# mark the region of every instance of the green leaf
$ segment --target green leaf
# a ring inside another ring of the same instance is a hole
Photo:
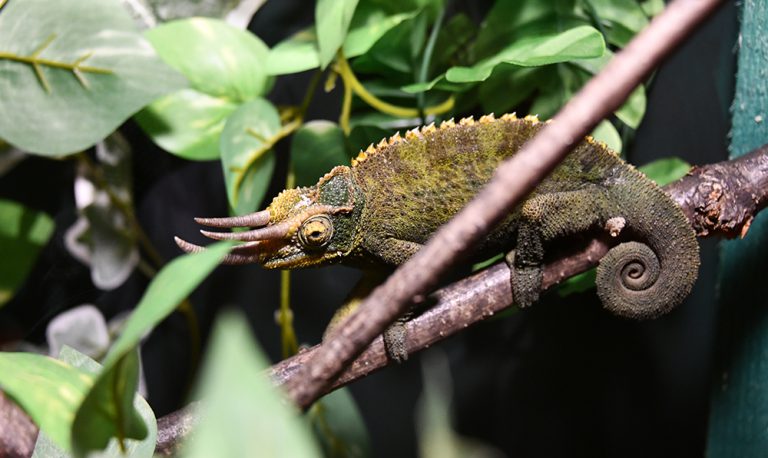
[[[313,405],[307,415],[311,421],[316,437],[322,445],[325,456],[340,456],[353,458],[371,456],[370,439],[364,420],[348,388],[344,387],[325,396]]]
[[[40,251],[47,243],[54,229],[53,221],[46,214],[29,209],[15,202],[0,199],[0,254],[0,307],[10,300],[16,290],[22,283],[33,266]]]
[[[319,449],[313,440],[307,424],[293,406],[273,384],[264,372],[269,363],[251,336],[245,318],[230,312],[222,315],[215,324],[208,354],[205,359],[201,384],[196,397],[206,401],[205,413],[195,433],[186,444],[185,457],[241,456],[290,457],[321,457]]]
[[[219,158],[220,154],[218,145],[220,136],[227,118],[237,109],[237,104],[225,99],[211,96],[192,89],[185,89],[163,97],[135,116],[136,121],[155,143],[165,150],[191,160],[207,160]]]
[[[604,120],[598,124],[591,134],[592,137],[599,141],[603,142],[611,149],[617,153],[621,153],[622,149],[622,142],[621,137],[616,129],[610,121]]]
[[[84,398],[86,393],[93,383],[93,377],[84,373],[62,362],[46,356],[28,353],[0,353],[0,387],[22,407],[33,420],[58,446],[67,451],[71,450],[70,429],[75,412]]]
[[[381,9],[372,8],[365,3],[357,8],[343,46],[343,51],[346,58],[351,58],[359,56],[365,53],[388,31],[403,21],[414,16],[417,12],[401,13],[389,15]],[[266,66],[269,74],[276,75],[295,73],[320,67],[320,56],[316,38],[316,32],[313,27],[299,32],[293,36],[277,44],[269,53]]]
[[[147,37],[163,59],[186,76],[190,81],[192,90],[179,91],[153,103],[137,116],[138,122],[157,144],[168,151],[189,159],[214,159],[219,156],[218,143],[225,119],[242,103],[256,98],[268,92],[274,80],[266,73],[265,62],[270,50],[253,34],[233,27],[219,20],[204,18],[193,18],[168,23],[146,32]]]
[[[119,359],[117,363],[102,371],[77,410],[72,426],[72,447],[75,455],[84,456],[88,451],[105,449],[114,436],[122,443],[127,439],[136,439],[140,441],[146,439],[149,431],[143,420],[134,407],[139,374],[139,360],[138,347]]]
[[[337,124],[329,121],[318,120],[305,123],[294,135],[291,147],[291,158],[297,186],[313,186],[321,176],[336,166],[348,163],[343,132]]]
[[[631,93],[627,100],[619,109],[615,111],[615,115],[628,126],[634,129],[637,129],[645,113],[646,107],[646,95],[644,86],[640,85]]]
[[[149,458],[153,456],[157,438],[157,425],[154,413],[147,402],[140,396],[136,396],[133,406],[138,412],[148,429],[147,437],[143,441],[127,440],[125,444],[125,451],[121,450],[118,440],[112,439],[107,448],[98,454],[98,458]],[[96,376],[101,370],[101,365],[89,357],[66,345],[63,346],[58,359],[82,371]],[[56,445],[42,430],[38,436],[32,458],[66,458],[71,456]]]
[[[231,247],[231,243],[217,243],[200,253],[185,255],[175,259],[159,272],[150,284],[141,300],[127,321],[122,333],[104,359],[102,371],[75,415],[73,430],[73,445],[76,451],[81,452],[106,446],[108,439],[116,434],[121,438],[144,438],[147,432],[145,426],[132,407],[138,375],[138,354],[136,348],[142,337],[175,309],[218,264]]]
[[[0,136],[13,145],[32,153],[58,157],[85,149],[108,135],[134,113],[156,98],[186,85],[184,79],[160,60],[147,42],[137,31],[132,20],[118,0],[84,0],[51,2],[47,0],[9,1],[0,15],[0,75]],[[31,64],[18,59],[37,59],[39,74]],[[57,68],[52,63],[59,64],[69,68]]]
[[[420,456],[424,458],[457,458],[470,456],[480,458],[490,458],[504,456],[500,451],[480,442],[458,434],[452,426],[450,404],[452,393],[452,381],[447,359],[444,354],[434,351],[423,359],[423,390],[416,407],[416,419]]]
[[[274,153],[271,149],[281,128],[279,113],[269,101],[258,98],[239,107],[227,121],[221,136],[220,147],[222,154],[221,158],[228,199],[232,208],[236,214],[244,214],[254,211],[260,206],[269,184],[274,168]]]
[[[670,157],[659,159],[637,168],[649,178],[655,182],[660,186],[663,186],[679,179],[686,175],[691,169],[691,165],[678,157]]]
[[[502,63],[511,64],[524,67],[539,66],[579,59],[593,58],[601,56],[605,50],[605,44],[599,31],[590,26],[578,26],[561,32],[549,31],[539,28],[531,28],[525,36],[512,42],[495,55],[480,62],[471,67],[452,67],[446,74],[446,80],[454,82],[472,82],[483,81],[489,77],[496,66]]]
[[[592,290],[595,286],[596,268],[591,269],[571,277],[567,279],[557,286],[557,292],[560,297],[565,297],[572,294]]]
[[[639,3],[635,0],[586,0],[592,5],[597,17],[608,30],[608,41],[618,46],[625,46],[631,37],[647,26],[649,21]]]
[[[343,43],[359,0],[317,0],[315,11],[315,20],[317,31],[317,38],[321,68],[324,69],[332,60]]]

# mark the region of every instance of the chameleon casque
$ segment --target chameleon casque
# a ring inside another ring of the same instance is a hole
[[[248,232],[201,232],[212,239],[232,239],[246,242],[233,248],[223,262],[231,264],[258,263],[267,268],[287,269],[341,262],[365,269],[383,265],[398,266],[419,250],[434,232],[458,212],[490,178],[500,162],[516,153],[544,124],[532,115],[521,119],[509,114],[496,119],[491,114],[476,121],[468,117],[457,123],[449,121],[408,131],[404,138],[397,134],[360,153],[350,166],[336,166],[313,186],[284,190],[264,211],[233,218],[197,218],[200,224],[221,228],[256,227]],[[605,308],[618,315],[635,318],[653,318],[669,311],[687,297],[697,276],[699,263],[698,246],[694,233],[680,208],[655,184],[601,143],[588,137],[575,146],[570,154],[525,200],[496,227],[476,250],[479,256],[507,252],[515,303],[523,308],[538,300],[545,250],[551,241],[591,231],[620,231],[619,242],[601,261],[597,270],[596,290]],[[176,238],[179,247],[188,252],[200,251],[200,247]]]

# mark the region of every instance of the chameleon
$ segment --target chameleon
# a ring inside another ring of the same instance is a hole
[[[402,264],[425,244],[432,234],[465,206],[493,174],[500,162],[514,154],[546,124],[534,116],[518,117],[511,113],[497,118],[492,115],[433,124],[389,137],[359,153],[349,166],[337,166],[320,178],[315,186],[287,189],[275,197],[267,209],[243,216],[224,218],[195,218],[202,225],[221,228],[250,227],[246,232],[200,231],[209,238],[242,241],[222,261],[229,264],[258,263],[269,269],[289,269],[338,263],[369,269]],[[541,290],[542,268],[548,248],[557,241],[585,233],[607,231],[618,241],[598,263],[596,279],[596,291],[604,307],[617,315],[637,319],[654,318],[671,310],[688,295],[698,275],[699,257],[696,236],[681,209],[654,183],[602,143],[588,136],[576,144],[563,162],[528,195],[474,250],[478,258],[506,252],[514,301],[518,307],[527,307],[538,300]],[[194,252],[205,249],[176,237],[177,243],[183,251]]]

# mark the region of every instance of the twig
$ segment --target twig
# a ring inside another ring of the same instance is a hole
[[[367,298],[353,314],[340,325],[338,330],[300,369],[300,374],[286,382],[287,394],[302,408],[306,408],[327,390],[340,373],[391,323],[405,312],[414,298],[424,294],[436,285],[441,275],[460,259],[506,214],[546,176],[562,159],[576,140],[582,138],[602,119],[618,107],[649,72],[720,3],[716,0],[678,0],[672,3],[639,34],[557,114],[554,121],[547,126],[515,155],[500,166],[489,184],[453,219],[438,231],[427,245],[401,267]]]

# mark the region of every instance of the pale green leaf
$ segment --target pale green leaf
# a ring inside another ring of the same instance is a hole
[[[324,69],[333,59],[344,41],[356,7],[359,0],[317,0],[315,11],[315,20],[321,68]]]
[[[306,122],[294,135],[291,146],[291,158],[297,186],[313,186],[320,177],[337,165],[343,165],[349,162],[344,142],[344,134],[340,127],[335,123],[323,120]]]
[[[243,105],[228,119],[221,136],[220,146],[222,153],[222,164],[228,199],[232,208],[236,214],[244,214],[254,211],[260,206],[269,184],[274,167],[274,154],[271,148],[281,127],[280,118],[276,108],[266,99],[257,99]]]
[[[53,221],[46,214],[29,209],[15,202],[0,199],[0,254],[0,307],[7,302],[22,283],[34,265],[40,251],[47,243],[54,229]]]
[[[58,157],[85,149],[108,135],[134,113],[158,97],[186,86],[185,79],[158,58],[151,46],[140,34],[118,0],[84,0],[72,1],[26,0],[8,2],[0,15],[0,85],[0,137],[19,148],[33,153]],[[38,73],[32,63],[17,59],[37,59]],[[59,68],[54,65],[64,65],[70,68]]]
[[[204,414],[196,432],[186,444],[184,456],[195,457],[231,456],[297,457],[321,457],[318,446],[313,440],[307,424],[293,406],[266,376],[265,369],[270,365],[251,335],[245,317],[228,313],[221,316],[215,324],[208,354],[205,359],[201,384],[196,397],[205,400]]]

